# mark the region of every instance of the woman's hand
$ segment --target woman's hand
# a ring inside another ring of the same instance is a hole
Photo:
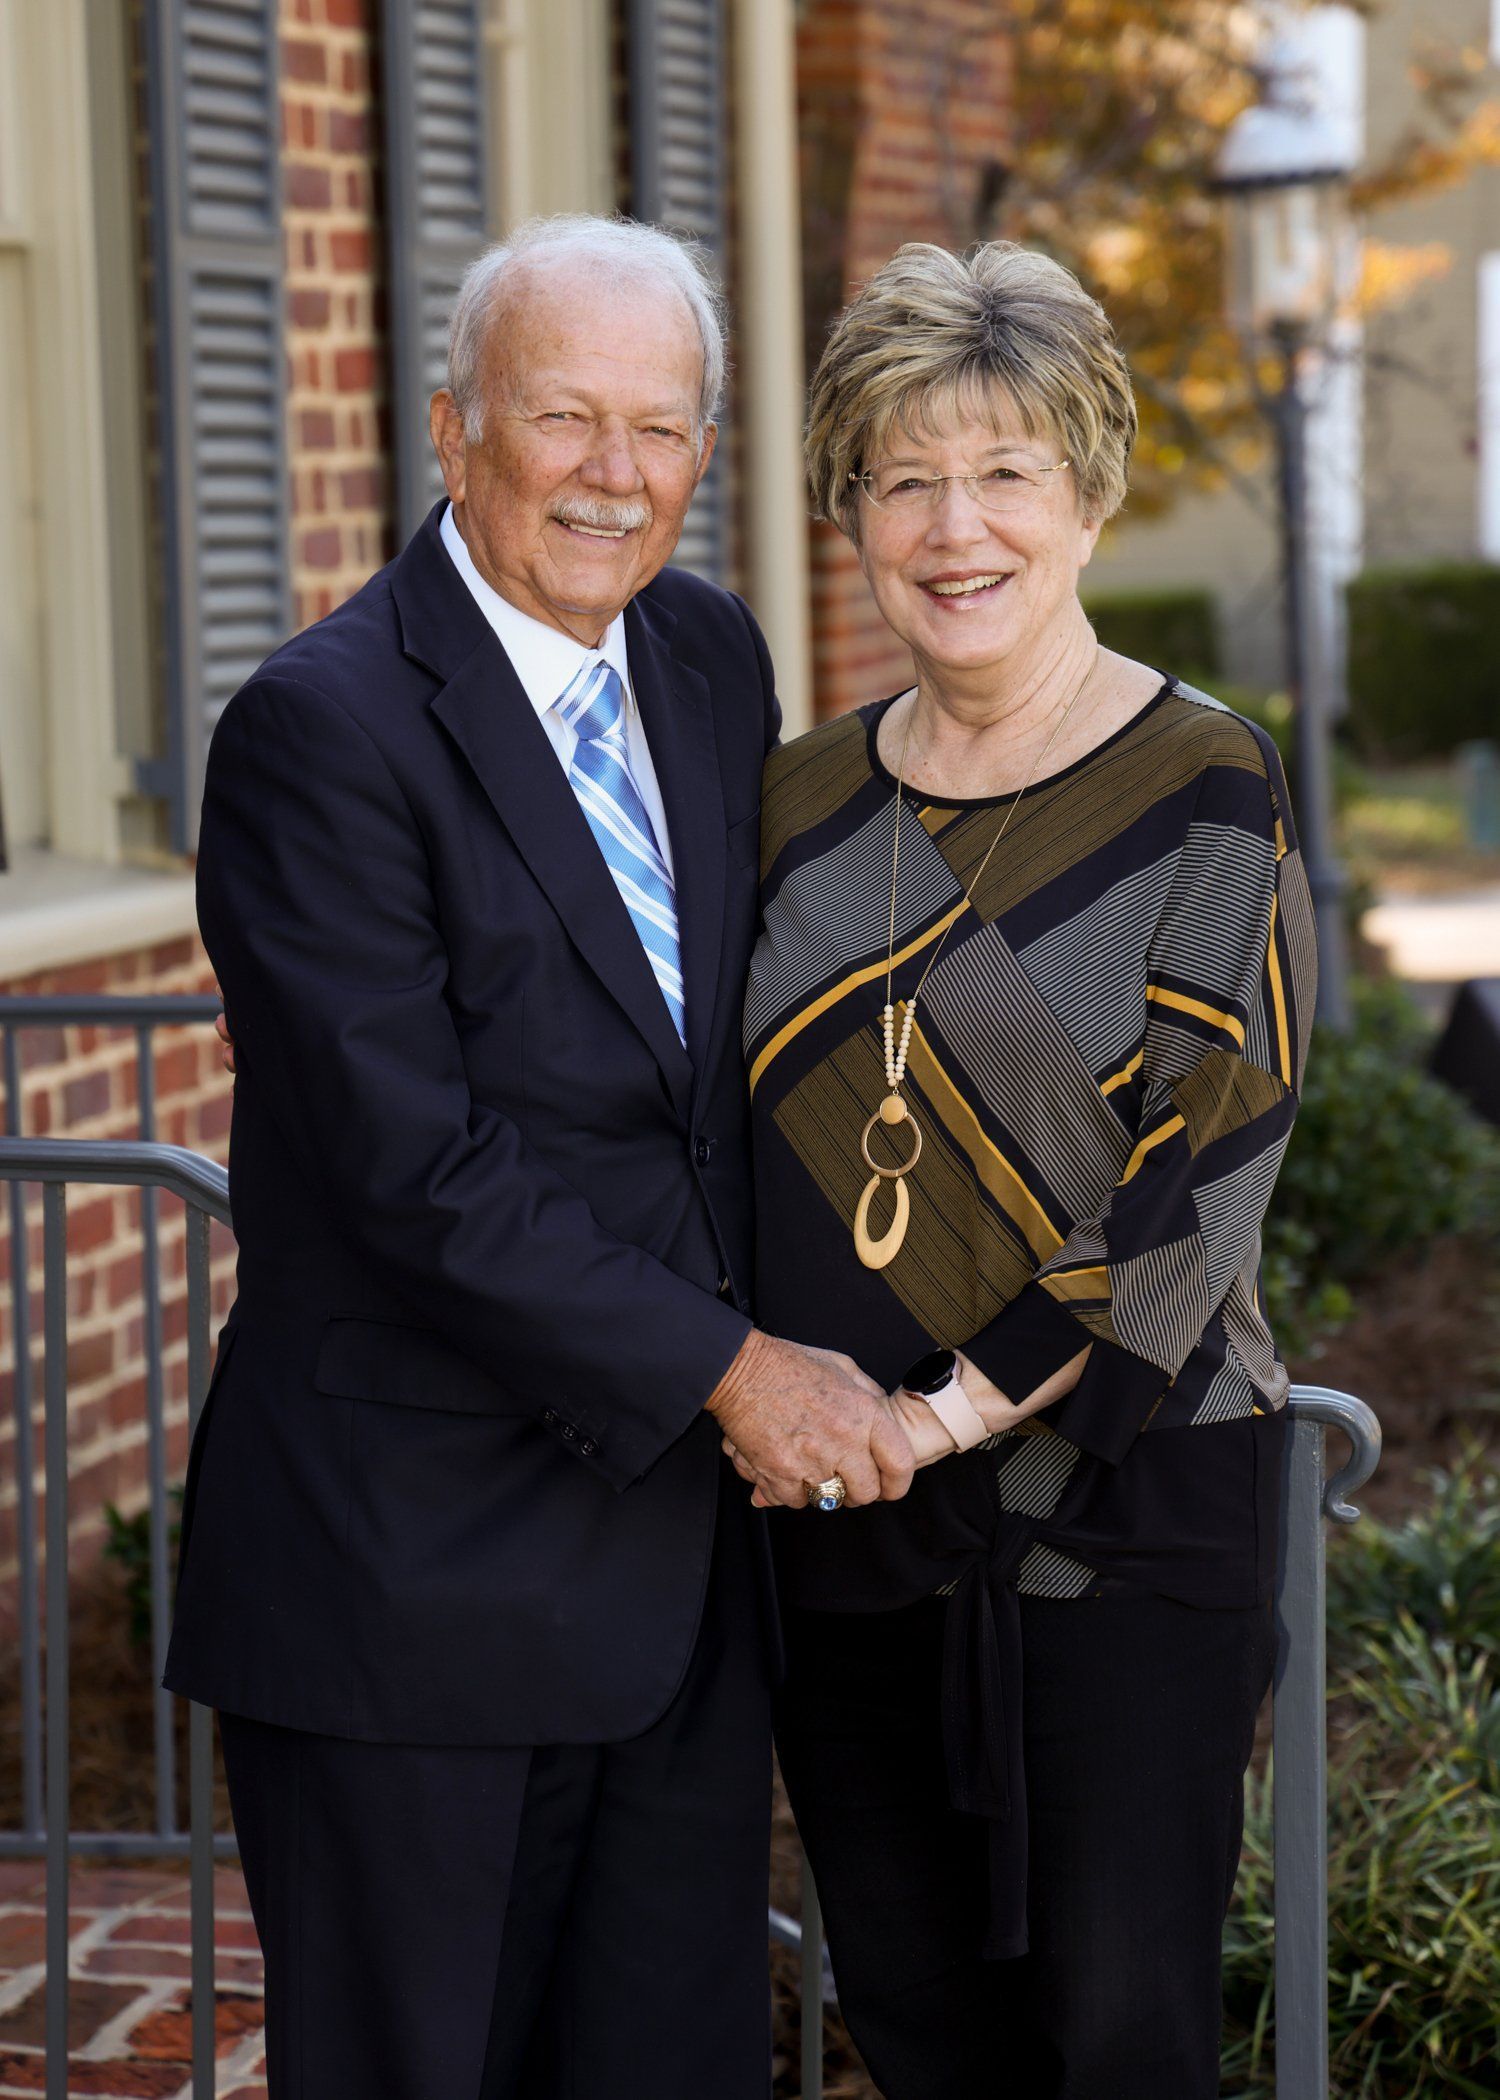
[[[964,1355],[957,1354],[956,1373],[963,1392],[992,1436],[1014,1428],[1071,1388],[1089,1354],[1086,1348],[1068,1366],[1021,1402],[1015,1402]],[[938,1416],[923,1398],[898,1387],[888,1401],[906,1431],[919,1469],[955,1453],[956,1446]]]
[[[236,1069],[234,1041],[229,1031],[225,1012],[221,1010],[214,1020],[214,1029],[223,1047],[221,1051],[221,1061],[225,1069],[234,1075]]]
[[[889,1403],[905,1429],[919,1469],[954,1454],[957,1448],[945,1425],[925,1399],[900,1387],[889,1396]],[[960,1354],[957,1358],[956,1373],[963,1392],[992,1435],[1012,1427],[1030,1411],[1019,1408],[971,1362]]]
[[[905,1430],[918,1470],[953,1454],[957,1448],[949,1432],[924,1398],[898,1387],[887,1399],[887,1403]]]
[[[957,1361],[958,1378],[966,1394],[993,1435],[1014,1428],[1072,1390],[1081,1376],[1091,1351],[1090,1343],[1021,1401],[1014,1401],[988,1378],[972,1361],[960,1354]]]
[[[960,1353],[957,1358],[956,1373],[964,1392],[993,1435],[1014,1427],[1031,1409],[1024,1410],[981,1371],[977,1365]]]

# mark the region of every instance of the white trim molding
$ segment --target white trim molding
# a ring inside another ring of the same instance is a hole
[[[191,874],[110,868],[35,849],[14,854],[10,871],[0,881],[0,984],[96,959],[147,948],[196,933],[195,884]]]
[[[809,506],[801,441],[805,386],[795,73],[795,23],[792,0],[737,0],[733,13],[738,193],[755,204],[741,213],[738,228],[738,311],[739,411],[744,447],[740,465],[745,533],[745,592],[767,635],[776,670],[785,736],[800,734],[813,724],[809,532]]]

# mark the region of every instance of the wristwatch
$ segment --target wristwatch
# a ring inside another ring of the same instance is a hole
[[[926,1401],[950,1435],[959,1451],[971,1450],[993,1434],[965,1393],[958,1377],[956,1352],[951,1349],[939,1349],[924,1356],[909,1368],[900,1382],[903,1389]]]

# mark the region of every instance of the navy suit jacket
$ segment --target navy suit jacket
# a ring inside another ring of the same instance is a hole
[[[227,706],[209,753],[198,871],[199,916],[237,1049],[230,1173],[239,1287],[189,1461],[168,1687],[265,1722],[374,1740],[535,1743],[624,1739],[659,1717],[684,1671],[698,1621],[714,1527],[720,1432],[701,1407],[748,1333],[751,1186],[738,1022],[756,911],[760,769],[779,722],[765,642],[740,599],[687,573],[665,570],[626,610],[631,671],[667,813],[678,891],[689,1035],[685,1050],[572,789],[507,657],[440,544],[438,507],[397,559],[342,608],[277,651]]]

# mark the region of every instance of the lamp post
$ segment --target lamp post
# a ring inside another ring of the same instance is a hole
[[[1261,396],[1277,442],[1288,683],[1294,703],[1298,826],[1315,914],[1319,945],[1318,1019],[1338,1030],[1349,1025],[1349,996],[1343,902],[1346,884],[1334,845],[1332,723],[1342,706],[1343,680],[1336,635],[1310,533],[1308,494],[1308,367],[1326,346],[1347,254],[1347,189],[1355,155],[1344,128],[1315,100],[1304,55],[1289,29],[1273,38],[1262,69],[1262,97],[1231,125],[1218,162],[1217,186],[1227,200],[1228,310],[1257,376],[1269,354],[1276,373],[1273,389]]]

